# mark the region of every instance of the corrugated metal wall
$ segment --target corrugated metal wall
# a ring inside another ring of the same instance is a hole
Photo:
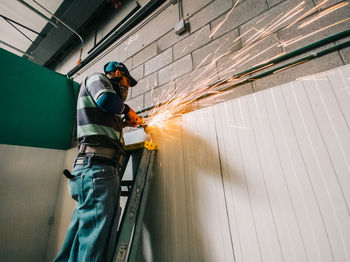
[[[169,122],[168,129],[152,133],[151,137],[160,147],[154,168],[155,174],[148,205],[145,223],[145,239],[146,258],[153,261],[261,261],[350,261],[350,115],[350,64],[324,74],[306,78],[191,113]],[[127,134],[127,140],[135,140],[136,134]]]

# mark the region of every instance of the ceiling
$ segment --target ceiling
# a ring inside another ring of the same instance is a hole
[[[72,50],[79,46],[86,46],[84,40],[91,34],[95,34],[93,48],[97,47],[94,51],[90,50],[88,57],[84,58],[78,66],[82,67],[87,60],[89,61],[112,42],[121,36],[146,17],[161,4],[165,0],[62,0],[0,0],[0,47],[9,51],[17,55],[25,57],[38,64],[54,70],[57,64],[70,54]],[[105,35],[100,35],[102,31]]]
[[[27,8],[19,2],[14,0],[0,0],[0,14],[26,26],[34,30],[34,31],[41,32],[47,23],[45,19],[34,13],[34,12]],[[5,42],[21,50],[26,51],[33,43],[19,32],[12,26],[2,18],[0,18],[0,39]],[[61,4],[62,4],[63,0],[35,0],[40,4],[52,13],[55,13]],[[20,26],[12,23],[25,34],[33,41],[37,38],[38,35]],[[47,12],[41,8],[35,3],[29,0],[26,1],[34,7],[47,16],[50,17],[52,16]],[[11,52],[16,54],[22,57],[22,53],[0,43],[0,47]]]
[[[18,55],[26,57],[36,63],[52,69],[66,56],[76,47],[83,45],[83,39],[89,34],[96,31],[96,26],[102,23],[108,18],[113,17],[113,21],[123,20],[135,12],[135,7],[141,8],[135,0],[47,0],[0,0],[0,47]],[[128,11],[129,3],[134,3],[133,8]],[[113,2],[119,2],[120,5],[115,6]],[[42,18],[43,14],[48,19]]]

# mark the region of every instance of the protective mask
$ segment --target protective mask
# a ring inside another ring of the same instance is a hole
[[[111,81],[111,82],[115,91],[117,94],[121,99],[124,103],[126,101],[128,94],[128,89],[130,88],[121,85],[120,83],[120,79],[118,78],[113,78],[109,80]]]
[[[120,85],[119,86],[120,91],[121,95],[121,98],[123,102],[125,102],[128,96],[128,89],[130,88]]]

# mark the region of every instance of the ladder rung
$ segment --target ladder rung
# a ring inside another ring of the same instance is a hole
[[[132,192],[126,191],[121,191],[121,196],[124,196],[129,197],[131,193]]]

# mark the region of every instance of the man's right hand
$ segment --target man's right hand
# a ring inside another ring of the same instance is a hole
[[[139,117],[134,110],[130,108],[129,111],[125,117],[125,121],[123,121],[123,127],[129,126],[134,127],[136,127],[140,125],[145,125],[145,121],[144,121],[143,117]]]

